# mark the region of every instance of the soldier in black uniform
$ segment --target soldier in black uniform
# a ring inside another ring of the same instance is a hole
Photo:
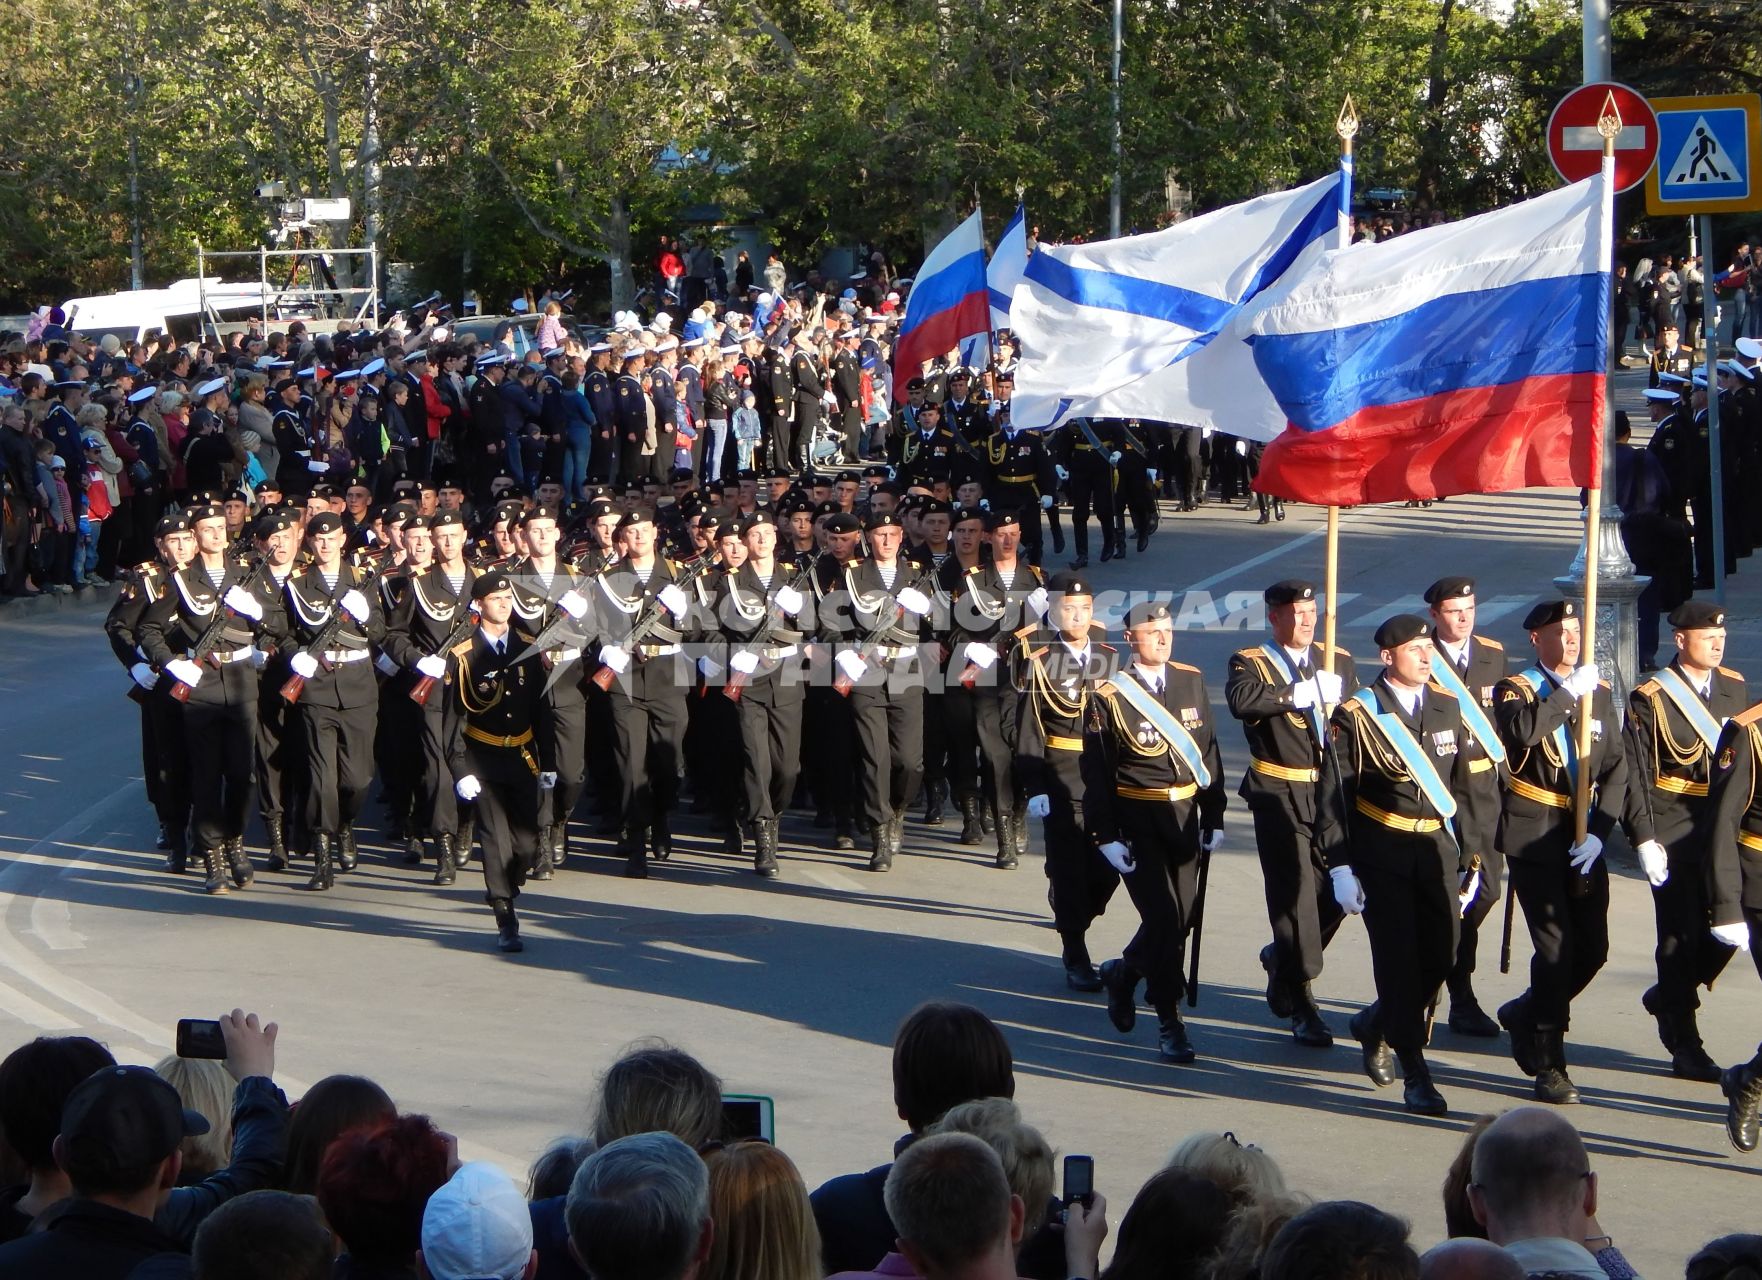
[[[1327,1048],[1334,1039],[1311,994],[1311,984],[1322,972],[1325,949],[1338,929],[1343,915],[1328,880],[1326,861],[1317,839],[1318,795],[1327,716],[1357,685],[1351,655],[1336,646],[1329,664],[1323,646],[1315,642],[1317,602],[1313,583],[1286,579],[1266,589],[1264,596],[1273,637],[1269,644],[1237,651],[1230,659],[1225,701],[1242,724],[1252,759],[1239,790],[1252,815],[1273,940],[1259,955],[1269,979],[1265,998],[1273,1016],[1290,1020],[1295,1042],[1308,1047]]]
[[[1721,1073],[1704,1048],[1697,1024],[1698,986],[1711,986],[1731,958],[1731,951],[1707,937],[1710,887],[1706,840],[1707,793],[1715,750],[1723,724],[1748,706],[1746,683],[1740,673],[1722,666],[1726,637],[1724,608],[1716,603],[1690,600],[1669,615],[1678,655],[1632,691],[1624,730],[1629,774],[1624,825],[1652,887],[1657,933],[1655,956],[1657,982],[1642,995],[1642,1005],[1655,1019],[1675,1076],[1716,1084]]]
[[[848,687],[864,820],[871,839],[870,871],[887,872],[901,850],[904,816],[917,797],[924,777],[924,621],[932,609],[928,573],[900,556],[905,531],[898,515],[874,514],[864,525],[872,553],[866,559],[846,561],[842,572],[843,606],[821,619],[822,638],[835,647],[835,666]]]
[[[1719,737],[1707,804],[1705,834],[1711,885],[1710,921],[1714,943],[1722,948],[1748,948],[1758,971],[1762,974],[1762,790],[1756,785],[1762,770],[1762,704],[1756,704],[1726,722]],[[1726,1127],[1729,1143],[1742,1153],[1756,1150],[1758,1143],[1758,1121],[1762,1106],[1762,1049],[1746,1063],[1724,1070],[1720,1083],[1728,1104]]]
[[[779,337],[766,343],[762,360],[755,374],[755,403],[759,413],[770,466],[797,469],[801,467],[794,446],[794,389],[791,374],[791,364],[785,342]]]
[[[1115,466],[1115,502],[1114,547],[1116,556],[1125,556],[1125,527],[1128,514],[1131,518],[1138,554],[1144,554],[1158,522],[1155,486],[1158,475],[1147,443],[1126,422],[1115,422],[1111,439],[1119,456]],[[1145,430],[1144,424],[1136,424],[1140,433]]]
[[[1467,732],[1458,749],[1466,757],[1470,776],[1468,788],[1458,799],[1470,818],[1460,829],[1480,834],[1482,845],[1464,851],[1471,860],[1478,858],[1476,892],[1461,918],[1456,958],[1447,982],[1450,999],[1448,1025],[1454,1033],[1479,1038],[1498,1038],[1499,1026],[1481,1007],[1471,985],[1476,965],[1479,930],[1502,894],[1503,864],[1496,839],[1506,752],[1491,718],[1495,685],[1508,674],[1505,650],[1500,642],[1474,633],[1476,607],[1474,579],[1458,576],[1435,581],[1426,591],[1434,647],[1431,660],[1433,677],[1456,698]]]
[[[1570,1001],[1590,983],[1607,958],[1609,879],[1601,857],[1604,842],[1624,811],[1627,769],[1610,693],[1593,662],[1575,667],[1580,651],[1580,622],[1576,604],[1556,599],[1535,606],[1523,621],[1537,655],[1537,664],[1498,683],[1494,716],[1511,765],[1498,837],[1534,946],[1529,990],[1498,1009],[1498,1019],[1511,1035],[1513,1056],[1522,1071],[1535,1077],[1534,1097],[1553,1104],[1576,1103],[1578,1094],[1566,1071],[1564,1038],[1570,1022]],[[1589,768],[1594,800],[1584,841],[1576,839],[1574,808],[1579,768]],[[1577,733],[1585,694],[1592,695],[1591,758],[1579,760]]]
[[[206,893],[226,893],[228,876],[241,889],[254,879],[243,841],[254,785],[255,724],[258,687],[253,659],[259,648],[275,646],[286,628],[272,585],[255,565],[229,555],[224,508],[211,505],[192,509],[189,516],[197,544],[197,557],[175,574],[140,622],[139,643],[151,664],[178,682],[172,694],[184,702],[185,747],[189,755],[192,847],[206,872]]]
[[[853,327],[840,333],[831,368],[831,386],[839,405],[840,427],[843,443],[843,461],[853,464],[860,460],[862,438],[861,367],[856,348],[862,335]]]
[[[1117,1030],[1129,1033],[1136,1021],[1136,985],[1145,980],[1159,1021],[1159,1054],[1165,1062],[1187,1063],[1196,1056],[1179,1010],[1186,989],[1185,946],[1199,908],[1198,886],[1200,862],[1221,844],[1226,804],[1221,756],[1203,674],[1191,665],[1171,661],[1174,622],[1168,604],[1158,601],[1132,606],[1125,623],[1133,658],[1111,680],[1100,685],[1090,707],[1082,762],[1084,823],[1089,837],[1122,878],[1142,923],[1120,958],[1103,963],[1099,975],[1108,994],[1108,1014]],[[1161,708],[1167,723],[1147,715],[1140,702]]]
[[[288,629],[295,651],[289,665],[301,682],[294,699],[300,704],[305,743],[308,785],[307,818],[314,842],[315,867],[308,889],[326,890],[334,883],[333,857],[337,869],[352,870],[358,861],[353,827],[373,778],[372,750],[378,694],[370,650],[384,638],[384,621],[370,573],[345,562],[341,553],[346,536],[341,517],[327,512],[309,520],[305,530],[314,558],[310,567],[288,579],[283,590]]]
[[[818,428],[823,418],[824,370],[819,359],[812,331],[804,329],[796,335],[797,347],[789,362],[789,376],[792,384],[795,420],[790,449],[791,465],[797,469],[806,469],[812,460],[812,451]]]
[[[943,415],[949,429],[959,433],[969,444],[976,445],[990,432],[989,418],[984,401],[970,394],[972,386],[972,373],[965,367],[956,367],[947,374],[947,397],[943,404]]]
[[[1366,1073],[1378,1088],[1393,1082],[1390,1048],[1402,1064],[1405,1109],[1416,1114],[1443,1115],[1448,1105],[1433,1084],[1423,1051],[1427,1036],[1427,1011],[1454,964],[1463,897],[1474,893],[1478,871],[1471,858],[1490,838],[1476,828],[1476,812],[1464,803],[1472,778],[1463,744],[1468,735],[1456,698],[1430,678],[1433,647],[1426,618],[1400,613],[1385,621],[1374,635],[1385,669],[1370,683],[1342,701],[1331,717],[1334,747],[1323,756],[1317,836],[1328,862],[1332,891],[1342,912],[1364,915],[1378,999],[1354,1016],[1349,1027],[1361,1046]]]
[[[154,532],[159,557],[126,572],[116,599],[106,618],[105,629],[114,654],[129,672],[134,684],[129,696],[140,705],[143,771],[148,799],[156,812],[161,831],[160,847],[168,850],[168,869],[179,875],[187,868],[190,786],[183,732],[183,703],[170,696],[176,680],[151,664],[141,643],[140,626],[149,608],[170,588],[170,578],[185,567],[195,555],[195,540],[188,520],[180,515],[161,518]]]
[[[479,623],[470,637],[454,645],[447,658],[447,723],[448,761],[457,797],[476,806],[486,890],[498,927],[498,949],[506,953],[523,951],[514,904],[539,852],[539,794],[555,785],[556,775],[535,736],[545,675],[509,625],[514,601],[508,575],[495,569],[475,579],[470,588]]]
[[[888,452],[899,482],[908,487],[921,484],[927,486],[938,467],[948,468],[961,449],[952,431],[942,424],[940,405],[926,403],[916,413],[916,430],[895,432],[888,442]]]
[[[282,871],[289,865],[290,849],[310,848],[304,825],[306,786],[304,771],[304,741],[297,704],[290,704],[279,692],[291,674],[290,654],[284,644],[271,652],[263,649],[257,672],[257,705],[255,759],[258,809],[267,834],[267,870]],[[297,570],[302,534],[298,514],[285,509],[264,514],[257,523],[257,540],[268,582],[280,604],[287,579]]]
[[[645,473],[644,444],[650,433],[652,408],[641,375],[646,352],[638,346],[625,349],[622,358],[622,370],[613,388],[616,431],[617,481],[623,485],[641,479]]]
[[[1106,452],[1098,451],[1076,423],[1067,423],[1055,433],[1053,449],[1060,463],[1068,469],[1074,543],[1076,556],[1072,563],[1074,570],[1088,566],[1088,522],[1092,508],[1101,526],[1103,542],[1101,560],[1113,559],[1114,507],[1112,450],[1098,428],[1091,426]]]
[[[830,644],[815,644],[812,655],[814,669],[804,701],[804,765],[816,808],[816,826],[832,825],[836,850],[854,850],[856,798],[854,733],[850,698],[839,695],[833,687],[836,672],[831,669]],[[818,553],[797,553],[796,563],[810,563],[816,641],[828,638],[826,622],[835,616],[848,620],[849,602],[844,588],[845,563],[861,558],[862,523],[854,514],[829,512],[818,522],[827,549]]]
[[[674,385],[677,379],[677,339],[667,338],[657,343],[653,351],[657,361],[648,370],[644,381],[654,407],[656,447],[644,460],[646,464],[642,474],[647,478],[663,480],[671,469],[678,397]]]
[[[1048,580],[1049,612],[1041,622],[1017,630],[1011,657],[1011,681],[1018,694],[1017,735],[1013,765],[1016,785],[1026,797],[1026,816],[1043,821],[1052,912],[1061,943],[1067,986],[1080,991],[1098,991],[1102,986],[1086,945],[1086,930],[1103,913],[1120,878],[1085,832],[1081,764],[1090,703],[1096,684],[1115,675],[1119,655],[1105,642],[1106,628],[1093,620],[1093,592],[1087,580],[1074,573],[1059,573]]]
[[[1057,477],[1040,432],[1016,430],[1010,418],[1005,401],[997,429],[984,440],[981,453],[990,475],[985,487],[992,509],[1013,511],[1019,519],[1022,547],[1029,563],[1037,567],[1042,563],[1041,512],[1054,506]]]
[[[594,423],[589,453],[587,479],[590,484],[605,484],[613,480],[618,458],[618,441],[616,407],[616,397],[613,386],[615,375],[611,370],[612,350],[610,343],[598,342],[589,347],[589,365],[582,380],[581,389],[593,413]]]

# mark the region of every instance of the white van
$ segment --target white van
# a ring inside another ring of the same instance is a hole
[[[105,334],[114,334],[125,343],[144,340],[150,331],[168,332],[181,341],[199,340],[209,319],[202,314],[203,282],[191,277],[164,288],[130,291],[67,300],[63,305],[70,328],[99,341]],[[241,321],[264,314],[265,300],[259,283],[230,283],[213,276],[205,281],[207,306],[224,321]],[[267,303],[274,307],[274,290]]]

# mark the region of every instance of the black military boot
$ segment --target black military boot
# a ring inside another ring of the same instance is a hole
[[[627,859],[624,874],[627,878],[647,878],[648,873],[647,862],[648,833],[646,828],[641,826],[631,826],[625,828],[620,841],[620,850]]]
[[[659,862],[664,862],[670,859],[673,850],[668,813],[663,810],[656,814],[650,833],[650,850],[654,859]]]
[[[554,835],[550,845],[551,855],[551,864],[554,870],[564,870],[569,854],[569,822],[566,817],[553,824]]]
[[[158,825],[159,832],[156,844],[156,848],[162,851],[169,850],[171,846],[169,832],[167,825],[162,820]]]
[[[1291,1020],[1293,1038],[1296,1043],[1305,1047],[1320,1048],[1332,1047],[1334,1037],[1315,1003],[1308,983],[1304,983],[1293,992],[1294,1013]]]
[[[1447,1102],[1432,1082],[1428,1064],[1419,1050],[1399,1054],[1404,1083],[1404,1106],[1408,1112],[1419,1115],[1442,1116],[1448,1112]]]
[[[403,839],[404,848],[402,859],[403,866],[420,866],[425,860],[424,842],[420,834],[410,830]]]
[[[167,868],[173,875],[183,875],[187,869],[189,848],[186,828],[171,825],[167,830],[168,847]]]
[[[731,814],[727,816],[723,839],[723,852],[732,856],[740,856],[744,851],[743,824],[738,816]]]
[[[853,823],[849,817],[841,814],[837,818],[835,823],[834,846],[835,850],[854,850],[856,846]]]
[[[1267,975],[1265,998],[1269,1010],[1275,1018],[1287,1021],[1294,1016],[1296,1009],[1287,984],[1279,980],[1276,974],[1276,944],[1270,943],[1261,949],[1259,956],[1260,962]]]
[[[1657,986],[1653,985],[1642,994],[1641,1001],[1643,1009],[1656,1020],[1660,1041],[1668,1053],[1674,1054],[1678,1047],[1675,1021],[1663,1001],[1662,994]]]
[[[497,950],[506,953],[515,953],[523,951],[523,943],[520,938],[518,920],[512,902],[506,899],[494,899],[492,904],[498,931]]]
[[[282,815],[265,815],[264,820],[267,835],[268,851],[266,862],[266,869],[272,872],[278,872],[286,869],[289,862],[285,843],[284,822]]]
[[[1141,555],[1146,552],[1150,543],[1153,528],[1147,524],[1136,533],[1137,551]]]
[[[947,790],[946,783],[938,781],[929,783],[925,789],[925,809],[923,819],[924,825],[938,827],[943,826],[945,815],[945,805]]]
[[[234,837],[226,843],[224,852],[228,870],[234,886],[243,890],[254,882],[254,871],[242,837]]]
[[[554,823],[540,828],[536,858],[528,879],[536,881],[548,881],[554,877],[553,859]]]
[[[323,891],[331,889],[334,885],[333,850],[335,837],[327,833],[318,832],[312,835],[313,845],[314,869],[306,887],[313,891]]]
[[[336,838],[336,866],[339,871],[350,872],[356,869],[359,860],[358,847],[355,834],[351,823],[345,823]]]
[[[978,796],[968,794],[959,797],[958,803],[962,818],[962,827],[959,839],[960,844],[966,846],[977,846],[983,843],[983,826],[980,814],[980,801]]]
[[[869,870],[873,872],[887,872],[892,868],[893,854],[891,838],[891,820],[884,820],[872,826],[870,834],[871,854]]]
[[[437,862],[432,884],[439,886],[451,885],[456,881],[455,847],[457,838],[447,832],[434,837],[437,848]]]
[[[1449,984],[1450,1008],[1448,1023],[1449,1029],[1457,1034],[1475,1038],[1497,1038],[1501,1032],[1499,1026],[1479,1005],[1469,978],[1451,979]]]
[[[1376,1005],[1358,1011],[1349,1022],[1349,1031],[1361,1046],[1364,1071],[1373,1084],[1380,1089],[1389,1085],[1394,1081],[1393,1058],[1390,1048],[1376,1025]]]
[[[1672,1073],[1682,1079],[1706,1083],[1720,1083],[1722,1071],[1706,1052],[1699,1032],[1694,1010],[1688,1010],[1676,1016],[1677,1047],[1672,1055]]]
[[[1721,1087],[1728,1101],[1726,1132],[1731,1145],[1740,1152],[1752,1152],[1758,1147],[1758,1118],[1762,1108],[1762,1053],[1748,1063],[1727,1069],[1722,1073]]]
[[[753,829],[755,849],[754,872],[763,878],[777,878],[780,872],[777,858],[779,818],[760,818],[753,821]]]
[[[989,795],[982,799],[980,810],[980,827],[983,835],[989,835],[994,834],[997,816],[995,802]]]
[[[225,894],[230,888],[225,869],[224,850],[215,850],[199,846],[196,853],[205,875],[204,892],[210,896]]]
[[[1136,991],[1138,976],[1123,959],[1105,961],[1099,968],[1098,976],[1107,996],[1107,1014],[1112,1025],[1123,1034],[1134,1029],[1136,1017]]]
[[[1196,1061],[1196,1053],[1177,1007],[1168,1012],[1160,1011],[1158,1015],[1159,1024],[1158,1053],[1161,1060],[1173,1064],[1187,1064]]]
[[[454,849],[454,864],[457,869],[462,869],[469,863],[475,838],[475,811],[462,818]]]
[[[1537,1075],[1541,1066],[1536,1027],[1530,1017],[1527,996],[1520,996],[1501,1006],[1497,1012],[1498,1021],[1510,1035],[1513,1059],[1522,1071],[1532,1077]]]
[[[1103,990],[1102,980],[1091,960],[1083,933],[1061,935],[1062,946],[1062,958],[1068,987],[1073,990],[1092,993]]]
[[[1537,1101],[1555,1105],[1570,1105],[1580,1102],[1580,1095],[1567,1073],[1564,1049],[1564,1031],[1557,1029],[1536,1031],[1538,1063],[1533,1095]]]

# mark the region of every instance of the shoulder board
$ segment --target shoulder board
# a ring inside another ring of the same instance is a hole
[[[1340,656],[1351,657],[1350,651],[1337,644],[1331,647],[1331,652]],[[1330,647],[1325,645],[1321,645],[1324,651],[1329,651]]]
[[[1099,622],[1091,621],[1089,628],[1091,637],[1105,637],[1107,634],[1107,629],[1105,625]]]
[[[1483,637],[1477,634],[1474,638],[1476,644],[1480,645],[1492,650],[1502,652],[1504,651],[1504,647],[1501,642],[1490,638]]]
[[[1506,677],[1509,682],[1533,694],[1536,692],[1535,686],[1525,673],[1519,672]]]
[[[865,562],[859,557],[854,557],[844,562],[843,567],[847,569],[855,569]]]
[[[1018,637],[1025,639],[1034,634],[1039,630],[1039,624],[1033,623],[1017,629],[1014,634]]]
[[[1656,679],[1649,679],[1635,687],[1633,693],[1650,698],[1661,692],[1661,686]]]
[[[457,656],[463,657],[469,654],[473,646],[474,640],[469,637],[451,648],[450,652]]]
[[[1722,667],[1717,667],[1715,671],[1731,679],[1742,680],[1746,678],[1739,672],[1730,668]]]
[[[1732,718],[1732,723],[1748,727],[1762,720],[1762,703],[1758,703]]]
[[[1261,655],[1258,647],[1241,649],[1235,652],[1232,657],[1241,659],[1245,661],[1253,660]]]
[[[1612,691],[1612,684],[1607,680],[1599,680],[1598,685],[1599,688],[1607,691]]]
[[[1428,680],[1427,685],[1428,690],[1436,694],[1441,695],[1455,701],[1455,695],[1441,683],[1435,680]]]
[[[1202,674],[1201,670],[1196,666],[1181,662],[1171,661],[1167,664],[1171,669],[1195,673],[1196,674]]]

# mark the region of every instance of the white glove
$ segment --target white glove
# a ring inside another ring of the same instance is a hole
[[[1055,465],[1054,469],[1058,480],[1062,482],[1069,479],[1069,471],[1064,465]]]
[[[1123,874],[1135,871],[1136,864],[1127,845],[1118,841],[1114,841],[1099,846],[1101,854],[1114,869]]]
[[[174,659],[166,664],[165,670],[181,683],[193,689],[200,684],[203,674],[201,668],[195,663],[187,659]]]
[[[1218,828],[1204,831],[1202,835],[1201,844],[1202,851],[1209,854],[1215,852],[1224,845],[1224,832],[1223,827]]]
[[[1246,441],[1238,439],[1235,443],[1235,451],[1238,456],[1246,457],[1248,453],[1248,445]]]
[[[1595,690],[1599,683],[1600,675],[1597,665],[1593,662],[1578,667],[1561,682],[1561,687],[1565,689],[1575,698],[1581,698]]]
[[[1587,834],[1582,844],[1574,844],[1570,850],[1570,861],[1573,869],[1587,873],[1603,852],[1603,841],[1593,834]]]
[[[1050,799],[1045,793],[1028,798],[1026,809],[1028,816],[1038,819],[1046,819],[1050,814]]]
[[[475,800],[481,793],[481,785],[478,779],[473,775],[467,775],[458,779],[455,783],[455,792],[460,799],[467,801]]]
[[[1636,850],[1644,872],[1653,887],[1663,886],[1669,876],[1668,853],[1664,846],[1655,840],[1647,840],[1638,845]]]
[[[1339,703],[1343,692],[1343,678],[1334,672],[1318,671],[1315,675],[1315,681],[1319,685],[1323,703],[1331,705]]]
[[[1152,485],[1156,484],[1159,473],[1157,469],[1153,468],[1147,468],[1146,473],[1147,479]]]
[[[902,608],[914,615],[921,616],[929,612],[933,603],[921,592],[914,587],[907,587],[900,591],[896,597],[897,601]]]
[[[307,461],[308,472],[321,474],[329,471],[329,465],[326,461]]]
[[[1740,921],[1736,923],[1712,926],[1711,933],[1716,939],[1727,946],[1746,950],[1750,943],[1750,931],[1747,922]]]
[[[698,671],[707,679],[712,679],[721,672],[722,666],[707,654],[699,658],[697,664]]]
[[[438,681],[444,679],[446,668],[445,660],[438,655],[426,655],[417,660],[416,669],[420,674]]]
[[[149,664],[142,662],[130,666],[130,674],[139,687],[145,690],[151,690],[157,682],[157,676]]]
[[[578,620],[584,616],[588,609],[588,601],[578,592],[572,589],[562,594],[557,603],[559,608],[573,619]]]
[[[1354,915],[1361,914],[1365,905],[1365,897],[1361,883],[1349,867],[1343,866],[1332,868],[1329,873],[1336,902],[1346,913]]]
[[[269,652],[263,649],[254,647],[248,660],[253,669],[259,671],[263,670],[270,656]]]
[[[841,673],[853,683],[860,681],[866,668],[866,664],[860,654],[854,650],[845,650],[837,655],[835,663]]]
[[[318,671],[318,662],[310,653],[302,651],[294,655],[290,663],[292,670],[303,678],[309,679],[314,677]]]
[[[989,670],[997,661],[997,654],[990,646],[976,642],[971,642],[964,646],[964,658],[966,662],[983,670]]]
[[[1051,494],[1043,494],[1040,499],[1040,505],[1043,510],[1051,510],[1055,504],[1055,497]]]
[[[1121,460],[1122,455],[1118,450],[1110,452],[1107,456],[1110,466],[1117,467]]]
[[[777,606],[786,614],[795,614],[804,606],[805,600],[801,592],[792,586],[785,585],[776,592],[774,599]]]
[[[1465,916],[1474,901],[1481,882],[1481,873],[1477,870],[1466,874],[1461,883],[1458,894],[1459,914]]]
[[[543,771],[538,774],[538,784],[541,791],[550,791],[556,786],[559,776],[557,771]]]
[[[359,624],[365,624],[370,616],[370,607],[366,598],[357,590],[352,589],[343,595],[339,603],[340,608]]]
[[[1316,682],[1306,680],[1292,686],[1293,707],[1300,710],[1315,706],[1319,697]]]
[[[629,652],[618,646],[604,646],[600,655],[603,665],[617,674],[622,674],[629,668],[631,661],[631,656]]]
[[[261,621],[263,617],[262,605],[240,587],[236,585],[228,589],[223,598],[223,604],[233,612],[256,621]]]
[[[1025,603],[1029,609],[1038,615],[1044,616],[1049,608],[1049,599],[1047,591],[1044,587],[1038,587],[1026,597]]]
[[[676,618],[683,616],[689,608],[689,601],[683,590],[676,584],[670,584],[657,593],[657,599],[664,608]]]
[[[752,675],[757,669],[759,662],[757,654],[748,651],[740,651],[732,655],[730,659],[730,669],[745,675]]]

